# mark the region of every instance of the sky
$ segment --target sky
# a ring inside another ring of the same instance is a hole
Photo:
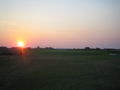
[[[0,0],[0,46],[4,46],[11,47],[16,46],[17,41],[21,40],[25,42],[27,48],[28,47],[38,47],[36,46],[44,47],[65,48],[83,48],[88,46],[94,48],[98,47],[101,48],[120,48],[120,0]]]

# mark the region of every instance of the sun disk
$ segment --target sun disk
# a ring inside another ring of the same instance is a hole
[[[17,43],[18,47],[24,47],[24,42],[20,41]]]

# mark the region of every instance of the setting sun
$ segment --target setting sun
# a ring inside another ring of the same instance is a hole
[[[24,42],[22,41],[18,41],[17,45],[20,47],[24,47]]]

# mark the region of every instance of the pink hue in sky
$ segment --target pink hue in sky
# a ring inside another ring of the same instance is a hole
[[[7,46],[9,47],[16,46],[17,41],[21,40],[25,42],[26,43],[26,47],[38,47],[36,46],[45,47],[50,46],[56,48],[82,48],[88,46],[92,47],[109,48],[120,48],[120,41],[119,43],[120,37],[120,20],[119,15],[120,17],[120,10],[119,12],[120,6],[119,7],[120,2],[117,0],[91,0],[91,2],[88,0],[51,0],[51,2],[48,0],[43,1],[39,0],[2,0],[4,1],[0,1],[0,13],[2,13],[0,16],[0,46]]]

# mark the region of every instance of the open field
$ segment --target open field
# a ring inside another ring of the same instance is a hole
[[[18,56],[19,55],[13,56],[0,56],[0,90],[120,90],[120,52],[119,52],[115,55],[110,55],[110,53],[105,51],[84,51],[64,50],[41,50],[38,49],[34,50],[30,50],[28,55]]]

